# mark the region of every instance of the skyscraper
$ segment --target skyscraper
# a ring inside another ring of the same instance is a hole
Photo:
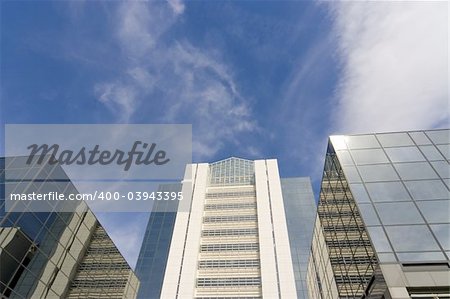
[[[20,179],[19,183],[30,187],[19,191],[26,193],[50,186],[62,193],[77,193],[75,188],[60,166],[44,164],[25,165],[26,156],[13,158],[0,158],[0,298],[135,298],[139,282],[127,263],[94,215],[84,203],[79,203],[75,212],[36,212],[29,208],[21,212],[6,212],[5,207],[5,190],[9,184],[14,187],[18,181],[5,179],[5,168]],[[9,165],[5,165],[5,159]]]
[[[139,294],[153,294],[145,298],[238,298],[306,298],[305,278],[307,258],[315,212],[315,205],[309,178],[280,179],[276,160],[261,160],[253,161],[236,158],[230,158],[213,163],[192,164],[188,166],[192,171],[192,175],[186,176],[184,182],[192,185],[192,200],[189,212],[179,212],[174,219],[170,213],[152,213],[137,266],[137,271],[140,276],[142,284]],[[145,264],[162,269],[161,264],[163,260],[165,272],[148,272],[159,281],[153,285],[159,292],[146,290],[144,275]],[[157,223],[165,222],[166,228]],[[169,243],[166,236],[171,236]],[[157,254],[161,259],[154,258]],[[147,237],[153,234],[153,238]]]
[[[450,169],[449,165],[450,155],[449,129],[422,131],[342,136],[331,136],[327,151],[307,278],[311,298],[378,298],[395,299],[418,298],[450,298]]]
[[[141,282],[138,294],[138,299],[147,299],[160,298],[161,290],[162,285],[173,232],[176,215],[175,208],[176,202],[170,203],[166,201],[155,201],[153,211],[150,216],[144,236],[139,255],[136,267],[136,274]],[[159,186],[158,191],[177,192],[181,191],[181,184],[165,184]]]
[[[309,299],[306,278],[313,228],[316,212],[316,205],[311,184],[309,177],[296,177],[294,178],[281,178],[281,185],[289,237],[290,246],[296,284],[297,294],[297,299]]]

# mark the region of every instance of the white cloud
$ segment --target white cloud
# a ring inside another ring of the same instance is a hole
[[[116,62],[120,65],[122,71],[112,78],[97,83],[94,88],[97,99],[113,112],[118,122],[132,122],[139,116],[146,115],[148,123],[193,123],[193,148],[194,158],[198,160],[211,159],[226,143],[237,144],[241,141],[239,134],[257,130],[248,101],[242,97],[238,90],[231,70],[223,63],[215,50],[199,49],[186,40],[181,41],[168,38],[167,33],[185,8],[181,1],[175,0],[167,3],[154,1],[144,2],[125,2],[120,5],[117,12],[118,23],[115,36],[121,52]],[[134,221],[131,217],[108,215],[100,216],[111,237],[131,265],[135,265],[146,223],[141,218]],[[127,222],[126,226],[119,224]]]
[[[167,0],[167,1],[171,7],[174,13],[178,15],[178,14],[182,14],[184,12],[185,6],[182,0]]]
[[[127,1],[118,6],[117,17],[118,22],[116,32],[118,38],[120,42],[119,45],[123,48],[124,54],[133,59],[137,59],[148,53],[155,45],[160,35],[166,30],[171,18],[164,20],[162,15],[154,14],[148,9],[149,5],[144,2]]]
[[[184,123],[193,123],[193,150],[195,159],[209,159],[227,143],[239,144],[239,133],[251,132],[257,129],[248,101],[241,96],[236,85],[232,72],[226,64],[222,62],[216,51],[196,47],[186,40],[181,41],[168,37],[167,33],[183,11],[185,5],[179,0],[169,2],[170,6],[159,2],[126,2],[118,8],[117,41],[122,52],[124,61],[123,72],[111,80],[100,82],[94,87],[99,100],[110,108],[117,116],[118,122],[131,122],[138,111],[148,111],[150,107],[154,107],[149,122]],[[154,109],[165,109],[156,113]]]
[[[136,92],[135,88],[132,86],[124,84],[120,82],[115,82],[113,83],[99,83],[94,86],[94,90],[98,97],[98,100],[103,103],[114,113],[118,115],[118,121],[121,122],[128,123],[130,119],[135,110]]]
[[[330,4],[338,42],[338,54],[342,64],[342,74],[337,91],[338,101],[335,113],[335,123],[340,133],[346,133],[429,128],[449,125],[448,72],[448,17],[447,2],[407,1],[365,2],[344,1]]]
[[[142,67],[137,66],[132,68],[127,71],[128,75],[140,86],[145,90],[149,90],[153,89],[156,80],[154,76],[149,73],[146,69]]]

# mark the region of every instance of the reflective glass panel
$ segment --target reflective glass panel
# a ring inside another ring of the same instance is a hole
[[[384,225],[405,224],[418,224],[425,223],[418,211],[413,202],[398,202],[396,203],[379,203],[375,204],[376,210],[377,210],[381,220]]]
[[[437,147],[447,160],[450,160],[450,145],[448,144],[444,144],[446,145],[437,145]]]
[[[425,132],[432,141],[436,144],[446,144],[450,143],[450,130],[438,130],[434,131],[427,131]]]
[[[383,147],[402,146],[414,145],[413,141],[411,139],[408,135],[407,133],[391,133],[387,134],[377,134],[377,137]]]
[[[433,161],[435,162],[431,162],[431,163],[434,168],[438,173],[441,178],[450,178],[450,164],[446,161]]]
[[[382,150],[380,149],[367,149],[363,150],[352,150],[351,153],[356,163],[360,165],[364,164],[388,163],[389,162],[386,156]]]
[[[408,162],[425,161],[424,157],[418,149],[417,147],[397,147],[395,148],[387,148],[385,149],[391,161],[395,163],[396,162]]]
[[[356,149],[375,148],[379,148],[380,146],[374,135],[360,135],[358,136],[347,136],[347,144],[350,149]]]
[[[448,223],[450,220],[450,200],[435,200],[433,201],[417,201],[417,205],[428,223]]]
[[[410,181],[404,182],[413,199],[420,200],[443,199],[447,199],[450,197],[449,192],[445,185],[443,184],[441,180],[426,180],[422,181]]]
[[[398,177],[393,168],[392,165],[388,164],[381,164],[377,165],[369,165],[357,166],[360,171],[362,179],[366,182],[387,181],[398,180]]]
[[[341,150],[336,152],[340,163],[342,165],[352,165],[354,164],[350,155],[349,151]]]
[[[446,260],[442,252],[418,252],[416,253],[398,253],[397,255],[400,261],[401,262],[405,263],[410,262],[421,262],[442,261]]]
[[[369,183],[366,184],[367,189],[372,200],[376,202],[383,201],[399,201],[410,200],[410,197],[405,188],[401,182],[397,181],[398,182],[391,182]]]
[[[450,250],[450,224],[440,224],[438,225],[431,225],[431,228],[436,237],[441,245],[444,249],[445,250]]]
[[[444,182],[449,189],[450,189],[450,178],[448,179],[443,179]]]
[[[361,182],[361,179],[356,169],[356,167],[352,166],[345,166],[343,168],[346,179],[349,183],[354,183]]]
[[[376,227],[368,227],[367,229],[371,240],[377,252],[392,252],[392,250],[387,238],[382,228],[383,227],[378,226]]]
[[[438,178],[437,174],[427,162],[417,162],[415,163],[406,163],[394,164],[394,165],[398,172],[400,176],[403,180],[428,179]]]
[[[410,132],[409,134],[417,145],[421,145],[432,144],[431,142],[426,135],[422,132]]]
[[[408,225],[406,226],[386,226],[385,228],[389,238],[395,250],[400,252],[403,251],[435,251],[440,250],[436,242],[431,233],[425,225]]]
[[[365,225],[369,226],[376,225],[380,225],[380,224],[379,220],[376,214],[372,204],[368,203],[370,204],[359,204],[358,207],[361,214],[363,218]]]
[[[350,188],[353,196],[355,200],[359,203],[369,203],[370,201],[370,200],[366,191],[363,184],[350,184]]]
[[[330,140],[333,146],[333,147],[336,151],[339,150],[343,149],[347,149],[347,146],[345,142],[345,137],[341,135],[333,135],[335,136],[330,136]]]
[[[419,147],[420,149],[427,158],[430,161],[441,160],[445,160],[445,159],[436,148],[435,146],[431,145],[427,146],[421,146]]]

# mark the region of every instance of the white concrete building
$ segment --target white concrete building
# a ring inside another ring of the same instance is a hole
[[[179,212],[176,218],[160,298],[296,298],[297,294],[286,218],[277,160],[260,160],[252,161],[235,158],[231,158],[214,163],[193,164],[189,166],[193,174],[185,177],[183,188],[192,188],[192,199],[190,212]]]

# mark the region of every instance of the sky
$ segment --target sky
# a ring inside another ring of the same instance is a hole
[[[445,1],[388,1],[384,2],[330,1],[221,1],[86,1],[1,1],[0,40],[0,62],[1,154],[4,147],[4,123],[90,124],[129,123],[191,123],[193,128],[193,162],[215,161],[232,156],[250,159],[277,158],[282,177],[310,176],[317,198],[328,135],[439,128],[449,128],[449,87],[448,66],[449,4]],[[130,264],[135,265],[148,217],[145,213],[110,213],[97,216]]]

